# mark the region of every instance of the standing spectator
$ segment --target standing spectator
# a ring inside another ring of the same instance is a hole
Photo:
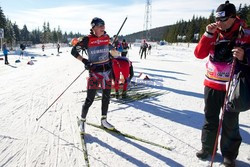
[[[246,29],[245,21],[236,16],[236,9],[234,5],[226,1],[225,4],[222,4],[217,8],[215,16],[216,22],[206,25],[206,32],[204,33],[194,51],[196,57],[201,59],[209,57],[206,67],[207,69],[206,77],[204,83],[205,86],[204,91],[204,96],[205,108],[204,106],[205,120],[202,129],[201,139],[202,149],[195,154],[199,158],[204,159],[213,153],[219,122],[220,111],[223,106],[226,92],[226,82],[229,81],[229,77],[233,56],[237,58],[237,64],[240,65],[247,60],[249,66],[250,55],[245,55],[249,49],[250,39],[249,29]],[[231,112],[225,111],[223,119],[221,136],[220,141],[220,146],[222,155],[224,158],[224,165],[227,167],[235,167],[235,159],[237,158],[242,139],[239,130],[239,112]],[[247,48],[242,46],[248,43]]]
[[[43,44],[42,44],[42,49],[43,53],[45,49],[45,45]]]
[[[122,57],[126,57],[128,50],[129,49],[128,44],[125,39],[123,39],[122,44],[122,51],[121,55]]]
[[[60,44],[58,42],[57,46],[58,54],[60,53]]]
[[[119,52],[123,52],[122,51],[123,47],[122,49],[122,44],[119,42],[118,37],[117,38],[115,34],[113,37],[115,41],[114,40],[114,45],[115,49]]]
[[[139,56],[141,54],[142,50],[142,46],[141,44],[139,51]]]
[[[107,120],[107,116],[110,99],[112,75],[112,66],[110,56],[110,50],[116,52],[113,46],[110,45],[110,37],[106,34],[105,29],[105,25],[104,21],[100,18],[94,17],[91,22],[91,31],[89,36],[85,37],[72,48],[71,54],[79,60],[85,65],[85,68],[89,70],[89,77],[87,81],[88,82],[87,87],[87,96],[83,106],[82,107],[82,111],[80,123],[80,130],[83,134],[85,132],[84,128],[85,126],[86,118],[89,108],[92,104],[95,98],[96,92],[100,85],[102,90],[102,104],[101,108],[102,112],[101,123],[102,126],[108,129],[114,129],[114,126],[110,124]],[[88,59],[83,58],[79,53],[82,50],[86,50],[87,52]]]
[[[147,45],[146,40],[144,40],[141,46],[141,57],[140,57],[142,60],[143,54],[144,52],[144,59],[146,59],[146,52],[148,47],[148,43]]]
[[[8,54],[9,50],[7,48],[6,42],[5,44],[4,42],[2,48],[5,59],[5,64],[8,65],[9,64],[8,59]]]
[[[23,59],[24,51],[26,47],[25,45],[21,43],[20,46],[21,52],[20,53],[20,57],[21,55]]]
[[[148,46],[148,54],[151,55],[151,51],[152,47],[150,43]]]

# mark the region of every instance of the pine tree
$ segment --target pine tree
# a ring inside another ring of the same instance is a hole
[[[61,42],[64,43],[68,43],[69,41],[68,40],[68,36],[66,32],[63,34],[63,38]]]
[[[5,38],[8,44],[9,43],[12,49],[13,43],[14,41],[15,43],[15,35],[12,23],[11,22],[8,18],[6,21],[5,32]]]
[[[37,44],[41,43],[41,38],[40,38],[42,35],[41,31],[38,29],[40,28],[33,30],[31,33],[31,37],[30,37],[33,44]]]
[[[62,40],[62,32],[60,28],[60,26],[58,26],[57,33],[58,41],[61,42]]]
[[[21,41],[26,41],[26,42],[30,40],[29,36],[30,38],[30,34],[26,25],[25,26],[24,24],[23,29],[21,29],[20,33],[20,37]]]
[[[0,7],[0,29],[4,29],[6,26],[6,19],[4,14],[1,8],[1,5]],[[2,48],[2,46],[0,46],[1,50]],[[0,43],[0,45],[1,45],[1,44]]]
[[[46,42],[52,42],[53,41],[52,38],[52,34],[50,29],[50,25],[48,21],[47,23],[46,30],[47,39],[48,41]]]
[[[52,37],[53,43],[57,43],[58,42],[58,38],[56,29],[54,27],[54,30],[52,32]]]
[[[248,12],[246,18],[247,25],[250,27],[250,4],[248,7]]]
[[[20,30],[17,24],[15,22],[13,25],[14,35],[15,33],[15,38],[16,42],[19,41],[20,41]]]
[[[192,42],[194,37],[196,26],[196,24],[197,20],[193,14],[193,17],[191,21],[189,22],[189,26],[187,34],[187,42]]]
[[[213,9],[208,19],[208,22],[211,23],[215,22],[215,18],[214,11]]]
[[[246,20],[247,18],[248,8],[246,4],[245,4],[243,8],[241,6],[242,6],[241,3],[239,8],[239,9],[237,13],[240,18]]]
[[[46,24],[44,21],[43,27],[43,31],[41,35],[41,42],[43,43],[47,43],[48,42],[47,31]]]
[[[2,9],[0,5],[0,28],[4,28],[6,25],[6,18],[2,10]]]

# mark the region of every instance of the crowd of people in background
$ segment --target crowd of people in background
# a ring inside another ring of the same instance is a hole
[[[112,39],[111,37],[111,41],[114,40],[114,47],[118,52],[121,57],[127,57],[128,55],[129,49],[133,48],[132,47],[132,43],[130,41],[129,43],[125,40],[127,39],[122,39],[121,43],[118,38],[117,36],[117,39],[115,34]],[[143,40],[143,41],[140,47],[139,54],[142,60],[142,58],[144,54],[144,59],[146,59],[146,56],[151,54],[151,50],[152,46],[145,41],[147,40]],[[7,44],[5,43],[3,43],[2,48],[3,54],[5,57],[5,64],[9,64],[8,59],[8,55],[9,51],[7,48]],[[19,47],[20,49],[20,57],[23,57],[24,55],[24,50],[26,49],[26,45],[22,43],[21,43]],[[58,56],[60,52],[60,48],[61,46],[58,42],[56,45]],[[42,44],[41,47],[41,48],[44,53],[46,45],[44,44]]]
[[[8,57],[10,50],[14,50],[16,50],[11,47],[10,49],[7,47],[7,43],[5,42],[4,41],[0,48],[1,49],[4,56],[5,57],[0,59],[0,60],[4,60],[4,64],[8,65],[9,64]],[[19,52],[20,50],[19,55],[19,61],[20,63],[20,58],[24,58],[22,57],[26,54],[24,52],[26,48],[29,45],[22,43],[20,43],[19,48],[20,49]],[[61,47],[60,43],[57,43],[56,46],[58,55],[60,55],[58,54],[63,52],[60,52],[60,48]],[[42,44],[41,46],[43,53],[45,50],[45,44]],[[17,64],[17,61],[16,62]]]
[[[120,52],[122,57],[127,57],[128,51],[128,50],[132,48],[132,47],[131,43],[127,43],[125,39],[122,40],[122,42],[119,42],[118,38],[116,38],[116,36],[113,37],[115,49],[119,52]],[[147,57],[147,55],[151,55],[151,53],[152,45],[147,43],[146,40],[143,40],[140,46],[139,55],[140,55],[140,59],[142,59],[144,54],[144,59],[148,58]]]
[[[113,38],[115,39],[112,39],[116,41],[114,41],[114,45],[117,51],[120,52],[122,57],[127,57],[128,51],[128,50],[132,48],[131,43],[127,43],[125,39],[122,40],[122,42],[119,42],[118,37],[117,39],[115,35]],[[139,52],[140,58],[141,59],[142,59],[144,54],[144,59],[146,59],[148,54],[149,56],[151,53],[152,45],[147,43],[146,40],[143,40],[141,44]]]
[[[121,43],[120,41],[119,43],[118,37],[117,39],[116,34],[113,38],[114,42],[114,46],[116,50],[120,53],[121,53],[122,58],[123,57],[127,57],[128,50],[130,49],[129,45],[124,38]]]

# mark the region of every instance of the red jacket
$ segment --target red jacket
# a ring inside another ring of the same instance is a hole
[[[217,40],[231,40],[235,36],[234,46],[236,46],[236,44],[240,46],[245,43],[249,43],[250,45],[250,36],[246,34],[247,35],[241,35],[241,32],[240,27],[246,28],[245,22],[237,17],[234,24],[231,28],[229,32],[220,31],[219,29],[212,35],[209,34],[205,32],[195,49],[194,53],[197,58],[202,59],[206,58],[208,55],[209,57],[208,61],[206,65],[207,71],[205,76],[204,85],[211,88],[218,90],[225,91],[226,89],[226,83],[229,79],[229,76],[231,67],[231,63],[225,62],[217,62],[213,61],[213,59],[215,51],[215,44]]]

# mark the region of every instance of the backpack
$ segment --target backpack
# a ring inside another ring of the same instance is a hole
[[[250,74],[241,71],[233,78],[232,83],[232,85],[229,91],[230,91],[229,93],[228,100],[226,106],[227,110],[231,112],[239,112],[246,111],[250,109],[250,80],[248,75],[250,75]]]

